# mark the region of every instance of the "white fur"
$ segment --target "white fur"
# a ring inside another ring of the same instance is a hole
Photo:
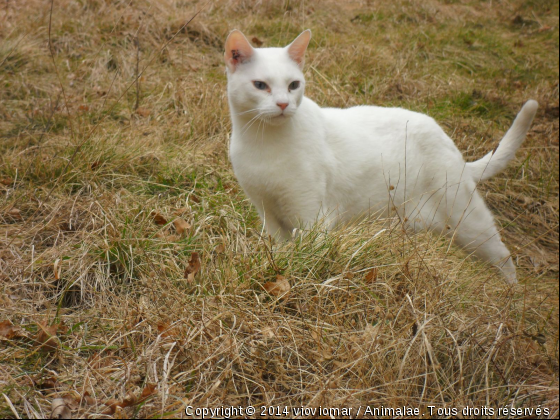
[[[466,163],[457,147],[433,119],[425,115],[403,109],[372,106],[360,106],[348,109],[322,108],[304,95],[304,78],[300,64],[293,60],[286,48],[251,49],[246,60],[228,68],[228,93],[232,122],[230,156],[237,179],[257,209],[269,234],[289,239],[294,228],[306,228],[320,219],[328,228],[367,213],[389,216],[395,212],[415,230],[426,229],[452,237],[455,243],[482,259],[500,267],[509,283],[516,283],[515,267],[494,223],[493,217],[476,189],[477,182],[484,180],[504,169],[523,140],[537,109],[536,101],[528,101],[495,152],[475,162]],[[256,80],[267,83],[271,91],[258,90],[252,83]],[[289,92],[288,85],[295,80],[302,81],[299,88]],[[288,104],[284,112],[277,106],[279,102]]]

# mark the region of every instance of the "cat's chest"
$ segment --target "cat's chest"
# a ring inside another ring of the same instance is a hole
[[[306,154],[296,147],[285,142],[281,145],[278,143],[248,144],[231,139],[230,156],[235,174],[243,188],[250,193],[272,194],[276,191],[296,191],[305,186],[309,186],[317,183],[321,177],[321,172],[317,166],[305,159]]]
[[[290,154],[278,147],[262,147],[232,143],[230,155],[235,174],[243,184],[253,184],[257,185],[275,183],[287,181],[295,176],[295,171],[301,172],[301,164],[296,156]]]

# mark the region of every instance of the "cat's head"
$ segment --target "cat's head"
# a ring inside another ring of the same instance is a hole
[[[311,31],[307,30],[303,32],[289,45],[283,48],[253,48],[243,34],[239,30],[234,30],[229,34],[225,46],[225,58],[228,80],[228,95],[232,111],[238,115],[250,119],[254,118],[275,125],[284,123],[295,114],[303,98],[305,83],[304,76],[302,72],[305,52],[311,38]]]

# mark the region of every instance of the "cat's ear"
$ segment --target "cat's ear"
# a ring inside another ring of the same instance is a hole
[[[300,34],[287,48],[289,56],[293,60],[298,64],[300,68],[303,68],[304,63],[304,59],[305,53],[311,39],[311,30],[307,29]]]
[[[226,64],[233,73],[238,65],[250,59],[254,53],[254,49],[244,35],[238,30],[233,30],[229,35],[226,41],[224,55]]]

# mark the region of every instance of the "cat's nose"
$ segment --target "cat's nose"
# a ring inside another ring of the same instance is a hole
[[[283,110],[281,111],[285,110],[285,108],[290,104],[286,103],[282,103],[278,102],[277,105],[278,106]]]

